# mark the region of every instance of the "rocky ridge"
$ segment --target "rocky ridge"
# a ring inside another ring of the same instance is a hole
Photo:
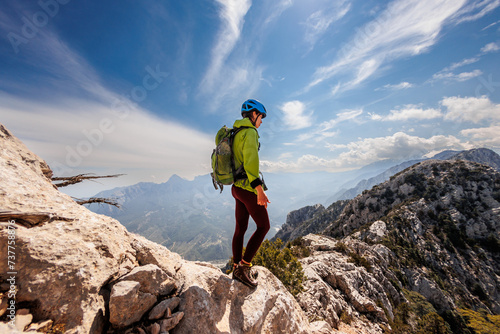
[[[341,200],[334,203],[327,208],[320,204],[305,207],[297,210],[291,211],[288,215],[285,223],[273,238],[273,240],[280,239],[285,243],[300,237],[311,233],[316,234],[321,233],[329,224],[337,219],[345,206],[349,202],[346,200]]]
[[[309,317],[325,319],[335,328],[354,319],[367,319],[379,333],[389,328],[411,334],[423,329],[431,318],[454,333],[470,333],[460,313],[470,309],[492,315],[500,314],[500,174],[491,167],[473,162],[460,160],[443,161],[432,160],[419,163],[395,175],[391,179],[364,192],[346,205],[336,220],[330,221],[322,235],[302,235],[301,245],[311,250],[311,255],[300,260],[306,273],[305,290],[298,298],[301,306],[314,305],[306,311]],[[310,217],[301,224],[319,219],[325,210]]]
[[[2,333],[29,331],[68,333],[165,333],[169,330],[174,333],[319,333],[322,322],[311,324],[296,301],[276,277],[264,268],[257,268],[261,284],[254,291],[224,274],[217,268],[207,263],[185,261],[177,254],[140,236],[130,233],[117,221],[109,217],[93,213],[76,203],[68,196],[55,189],[50,180],[50,170],[44,161],[32,153],[2,125],[0,129],[0,210],[2,214],[0,224],[0,294],[0,329]],[[6,258],[9,250],[12,258]]]
[[[329,202],[347,199],[349,200],[354,198],[365,190],[371,189],[374,186],[384,182],[397,173],[402,171],[415,164],[427,160],[464,160],[471,161],[487,165],[499,171],[500,171],[500,156],[490,149],[482,148],[478,148],[465,151],[444,151],[435,155],[429,159],[422,159],[407,161],[394,166],[375,176],[359,181],[356,186],[347,190],[343,189],[333,196],[329,198]]]

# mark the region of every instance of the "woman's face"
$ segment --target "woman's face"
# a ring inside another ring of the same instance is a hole
[[[256,128],[259,128],[262,123],[262,114],[255,112],[253,112],[253,114],[252,121]]]

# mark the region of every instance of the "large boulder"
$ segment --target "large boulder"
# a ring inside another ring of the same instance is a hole
[[[308,320],[297,302],[278,279],[265,268],[257,267],[259,285],[256,289],[252,289],[224,275],[220,275],[220,270],[207,264],[185,262],[176,275],[177,281],[180,285],[180,292],[181,301],[180,308],[185,314],[184,320],[176,327],[176,334],[193,333],[202,327],[206,333],[306,333],[310,333]]]
[[[110,315],[110,321],[112,325],[119,328],[128,326],[140,320],[145,313],[156,303],[157,297],[154,295],[140,291],[141,283],[134,281],[129,281],[125,280],[119,282],[113,286],[110,297],[109,305]]]

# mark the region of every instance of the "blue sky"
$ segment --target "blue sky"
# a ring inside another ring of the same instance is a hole
[[[47,161],[58,175],[73,175],[84,172],[103,174],[126,173],[116,184],[131,184],[142,181],[165,182],[173,173],[188,178],[209,173],[209,159],[216,131],[224,124],[231,125],[239,115],[242,102],[248,98],[257,98],[267,107],[268,115],[260,129],[262,171],[271,172],[346,171],[385,159],[403,160],[428,155],[447,149],[491,148],[500,153],[500,0],[420,0],[368,1],[346,0],[331,1],[309,0],[253,1],[249,0],[149,1],[6,0],[0,3],[0,121],[36,153]]]

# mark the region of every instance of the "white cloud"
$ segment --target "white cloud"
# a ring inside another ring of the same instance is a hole
[[[306,88],[310,88],[342,72],[347,72],[355,76],[345,85],[345,89],[353,88],[373,75],[380,67],[384,63],[400,58],[419,54],[425,51],[437,42],[439,34],[444,25],[462,8],[466,1],[448,0],[439,1],[429,0],[398,0],[391,3],[380,15],[360,29],[348,44],[341,49],[336,60],[331,65],[318,68],[315,73],[312,81]]]
[[[385,159],[407,159],[421,156],[427,152],[433,150],[457,148],[463,148],[464,146],[459,140],[453,136],[446,136],[440,135],[429,138],[423,138],[415,136],[411,136],[402,132],[398,132],[391,136],[363,139],[356,142],[352,142],[347,145],[349,151],[340,154],[339,157],[345,165],[363,165]]]
[[[488,127],[462,130],[461,134],[465,136],[471,137],[474,141],[475,146],[482,147],[493,147],[500,148],[500,124],[495,124],[497,125],[492,125]]]
[[[470,58],[467,58],[459,62],[454,63],[448,67],[442,70],[442,72],[447,72],[452,71],[460,67],[461,67],[478,62],[480,58],[478,57],[474,57]]]
[[[500,50],[500,45],[499,47],[498,43],[493,42],[484,46],[481,50],[482,53],[496,52],[496,51]]]
[[[406,105],[403,109],[395,110],[391,110],[389,115],[381,118],[381,120],[386,121],[406,121],[411,119],[418,120],[434,119],[437,118],[442,117],[442,112],[438,109],[431,109],[433,108],[425,109],[419,108],[418,106],[412,105]]]
[[[490,24],[482,29],[482,31],[486,30],[500,23],[500,19],[499,21],[497,21],[493,23]]]
[[[492,121],[493,120],[500,120],[500,104],[495,104],[491,102],[487,96],[483,96],[479,97],[450,97],[444,98],[441,102],[442,105],[446,107],[448,111],[445,116],[445,120],[462,121],[470,121],[476,123],[486,120]]]
[[[495,9],[500,6],[500,1],[496,0],[484,0],[480,1],[471,1],[465,6],[455,15],[453,19],[456,24],[473,21],[481,18]]]
[[[380,115],[376,113],[369,112],[368,114],[371,120],[378,121],[383,120],[383,117]]]
[[[333,130],[339,123],[347,121],[355,121],[363,112],[363,110],[349,110],[338,113],[336,118],[320,123],[318,127],[313,131],[299,135],[296,142],[312,141],[319,142],[327,138],[338,136],[340,132],[339,130]]]
[[[228,74],[223,72],[224,63],[233,50],[240,38],[244,22],[244,18],[251,6],[251,0],[216,0],[221,6],[219,14],[221,21],[221,29],[218,34],[217,40],[211,52],[211,62],[205,75],[201,83],[200,88],[203,93],[208,93],[219,89],[219,85],[215,85],[224,74]],[[236,76],[245,76],[249,73],[240,73]]]
[[[470,144],[465,144],[455,137],[441,135],[425,138],[415,136],[411,136],[402,132],[398,132],[391,136],[361,139],[357,141],[346,144],[330,144],[330,150],[345,149],[348,151],[340,153],[337,157],[328,159],[309,154],[304,155],[293,162],[286,163],[282,161],[278,162],[265,161],[262,166],[268,171],[289,171],[287,172],[322,171],[337,172],[361,167],[374,162],[386,159],[405,160],[420,157],[431,151],[441,151],[447,149],[455,149],[459,150],[472,148]]]
[[[154,172],[159,180],[166,180],[173,172],[185,177],[191,177],[208,173],[208,160],[206,154],[213,149],[213,138],[203,133],[191,129],[184,125],[161,119],[142,109],[130,105],[113,108],[108,105],[80,100],[67,100],[60,104],[47,104],[23,100],[2,93],[3,104],[0,108],[0,118],[3,124],[46,161],[57,174],[65,175],[98,170],[124,171],[136,182],[142,181]]]
[[[475,70],[471,72],[465,72],[457,74],[456,74],[449,72],[441,72],[434,75],[433,74],[433,79],[436,80],[451,80],[461,82],[469,80],[473,78],[481,76],[483,73],[479,70]]]
[[[319,127],[322,131],[326,131],[333,128],[338,124],[345,121],[354,120],[359,116],[363,114],[363,110],[361,109],[357,109],[353,110],[347,110],[336,114],[337,117],[329,121],[323,122],[321,123]]]
[[[310,127],[312,124],[312,117],[313,111],[306,112],[307,106],[300,101],[296,100],[287,102],[280,106],[280,108],[284,115],[284,122],[288,129],[295,130]]]
[[[392,85],[390,84],[385,85],[384,84],[383,89],[397,90],[401,90],[410,88],[414,87],[414,85],[408,82],[400,82],[402,83]],[[376,90],[382,90],[381,88],[377,88]]]
[[[309,16],[304,24],[306,28],[305,37],[306,42],[310,45],[310,49],[313,49],[316,43],[325,33],[333,23],[341,19],[348,13],[351,8],[351,3],[345,0],[343,1],[334,2],[331,6],[315,12]]]
[[[293,157],[293,154],[290,152],[285,152],[287,153],[283,153],[278,157],[278,161],[279,160],[287,159]]]
[[[269,10],[269,15],[264,22],[264,26],[266,26],[273,22],[276,18],[277,18],[285,11],[293,5],[293,0],[281,0],[280,2],[276,3],[275,2],[271,5],[273,5]]]

